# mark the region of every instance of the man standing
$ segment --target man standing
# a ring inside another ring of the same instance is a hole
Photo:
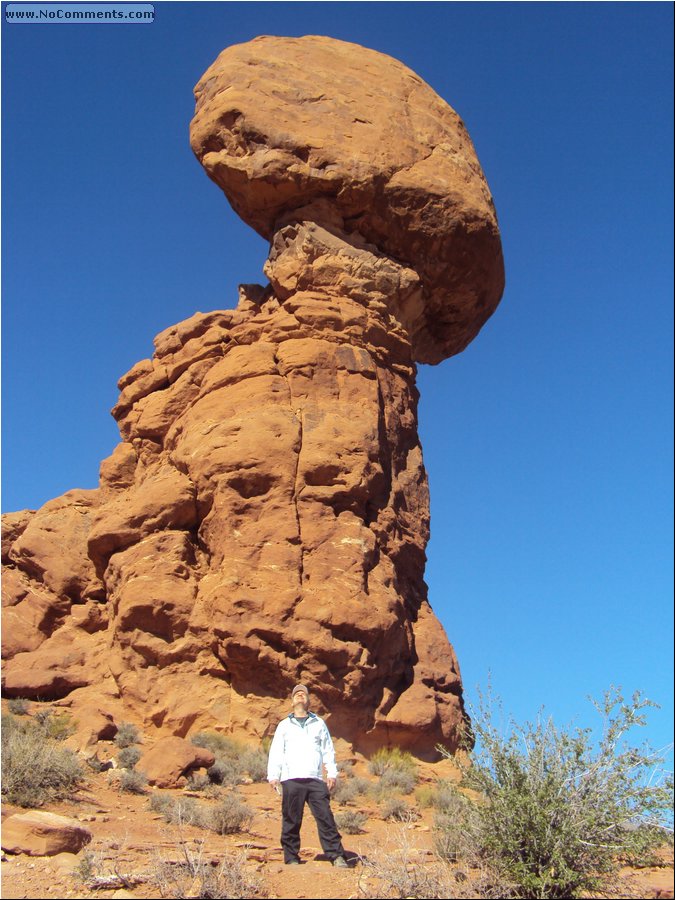
[[[329,793],[336,785],[337,773],[333,743],[325,722],[309,710],[309,693],[306,685],[298,684],[293,689],[291,697],[293,711],[277,725],[270,749],[268,763],[268,780],[274,789],[282,788],[282,825],[281,840],[285,864],[299,864],[300,832],[305,804],[307,802],[316,821],[323,851],[336,867],[347,867],[341,840],[330,806]],[[322,767],[326,768],[327,784],[322,780]]]

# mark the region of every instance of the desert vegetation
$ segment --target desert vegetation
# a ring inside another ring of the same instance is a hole
[[[254,816],[254,810],[244,802],[235,790],[220,795],[214,803],[200,802],[190,797],[174,797],[160,793],[153,794],[149,801],[152,810],[161,814],[167,823],[179,825],[191,825],[210,830],[222,835],[238,833],[245,830],[249,827]]]
[[[663,755],[646,746],[639,750],[626,742],[628,733],[645,723],[645,710],[655,705],[636,692],[627,702],[619,690],[611,688],[595,706],[603,724],[599,736],[590,729],[558,729],[550,718],[520,725],[512,722],[506,734],[502,734],[495,723],[500,705],[488,695],[472,715],[472,728],[476,743],[471,765],[465,767],[461,785],[468,793],[449,794],[436,820],[436,846],[441,856],[451,862],[462,861],[485,873],[487,881],[500,896],[524,898],[570,898],[595,895],[615,889],[619,867],[629,861],[643,865],[652,861],[654,849],[672,837],[673,778],[663,768]]]
[[[71,732],[72,724],[67,716],[44,709],[39,716],[29,717],[22,713],[20,718],[9,713],[2,716],[2,795],[4,801],[24,807],[41,807],[47,802],[71,795],[83,779],[83,769],[76,754],[61,745],[61,741]]]
[[[612,689],[596,705],[599,729],[560,728],[541,714],[534,723],[498,725],[505,720],[499,703],[488,693],[471,712],[472,733],[466,737],[475,746],[470,756],[459,754],[442,778],[398,748],[382,749],[368,761],[342,764],[332,806],[347,848],[363,847],[349,895],[366,898],[551,898],[601,896],[633,897],[621,866],[642,867],[656,863],[656,849],[672,841],[672,778],[663,769],[663,754],[627,741],[644,722],[651,704],[638,693],[628,700]],[[147,884],[162,896],[257,897],[276,892],[273,871],[266,869],[267,852],[253,850],[262,832],[275,847],[280,823],[276,795],[254,784],[265,776],[266,751],[215,733],[203,732],[192,738],[195,744],[211,749],[217,760],[208,772],[193,772],[182,788],[149,789],[144,775],[137,771],[139,733],[134,727],[120,729],[119,739],[100,746],[85,774],[77,756],[63,744],[75,725],[66,713],[47,704],[12,704],[16,712],[3,715],[3,800],[28,807],[95,794],[98,777],[117,793],[146,795],[146,800],[128,797],[139,816],[145,803],[149,822],[158,822],[162,840],[156,856],[146,853],[135,867],[112,853],[82,852],[81,883],[93,888]],[[231,838],[231,844],[213,844]]]
[[[204,842],[200,841],[195,847],[181,837],[176,843],[177,852],[170,854],[156,854],[151,880],[157,887],[162,897],[169,898],[195,897],[200,898],[231,898],[237,900],[266,897],[268,893],[262,879],[246,867],[246,854],[241,851],[227,853],[215,868],[206,855]]]
[[[211,750],[216,758],[214,765],[208,771],[208,777],[213,784],[234,786],[243,782],[248,778],[254,782],[266,781],[269,743],[262,743],[258,748],[252,748],[230,737],[214,732],[198,732],[190,739],[195,746]]]

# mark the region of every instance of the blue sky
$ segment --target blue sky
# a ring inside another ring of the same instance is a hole
[[[96,486],[99,463],[119,441],[109,410],[117,398],[116,380],[137,361],[151,355],[154,334],[196,312],[235,306],[238,282],[261,281],[267,247],[233,212],[193,157],[188,140],[194,85],[223,47],[263,34],[325,34],[383,50],[413,68],[458,111],[469,129],[494,196],[502,232],[508,285],[500,308],[466,352],[436,367],[420,367],[420,430],[431,487],[432,531],[427,572],[430,600],[458,653],[469,703],[488,679],[516,719],[534,718],[542,705],[559,722],[596,723],[586,695],[598,696],[612,683],[643,691],[662,706],[643,733],[657,747],[672,741],[672,193],[672,5],[668,3],[156,3],[156,21],[143,25],[2,25],[3,141],[3,511],[37,507],[70,488]]]

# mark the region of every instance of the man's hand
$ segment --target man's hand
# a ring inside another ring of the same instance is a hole
[[[337,779],[335,778],[328,777],[327,779],[327,783],[328,791],[331,792],[333,791],[336,785]]]
[[[270,780],[269,783],[274,790],[278,792],[279,790],[279,780],[275,779],[274,780]]]

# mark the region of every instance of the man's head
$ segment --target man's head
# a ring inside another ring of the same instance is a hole
[[[295,713],[299,710],[306,711],[309,704],[309,692],[307,687],[303,684],[296,684],[292,691],[291,698],[294,711]]]

